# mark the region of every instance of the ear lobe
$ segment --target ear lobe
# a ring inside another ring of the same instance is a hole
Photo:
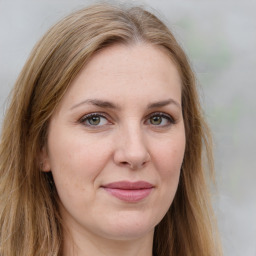
[[[51,170],[50,162],[47,150],[45,146],[44,146],[41,151],[40,154],[39,160],[41,161],[39,163],[40,171],[46,172],[50,172]]]

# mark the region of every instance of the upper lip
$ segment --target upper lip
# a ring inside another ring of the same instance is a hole
[[[106,184],[107,185],[102,185],[103,188],[120,189],[128,190],[145,189],[149,189],[154,187],[151,183],[144,181],[138,181],[134,182],[126,181],[117,181],[119,182],[114,182]]]

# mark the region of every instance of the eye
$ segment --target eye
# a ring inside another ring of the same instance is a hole
[[[109,124],[109,122],[107,118],[102,114],[98,113],[92,113],[87,115],[86,115],[81,118],[80,122],[85,125],[88,126],[92,126],[90,127],[96,126],[94,127],[98,126],[101,126]]]
[[[174,119],[169,115],[161,112],[157,112],[159,113],[154,113],[150,115],[147,121],[147,124],[155,126],[159,126],[164,127],[175,123]]]

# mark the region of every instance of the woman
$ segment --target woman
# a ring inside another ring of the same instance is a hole
[[[167,27],[155,16],[139,7],[125,8],[108,4],[98,4],[73,13],[51,28],[35,47],[17,80],[3,125],[0,151],[1,163],[1,233],[0,252],[2,256],[20,255],[24,256],[47,255],[155,255],[160,256],[221,255],[203,167],[202,151],[204,146],[210,168],[212,170],[212,160],[210,139],[206,124],[203,119],[197,95],[194,76],[184,53]]]

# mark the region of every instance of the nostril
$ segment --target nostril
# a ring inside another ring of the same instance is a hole
[[[137,149],[133,147],[127,148],[128,147],[124,148],[118,148],[115,152],[113,158],[114,156],[114,162],[121,167],[121,166],[126,168],[133,169],[133,170],[142,168],[146,166],[149,161],[150,163],[150,155],[146,148],[143,148],[143,150],[135,150]]]
[[[138,169],[145,166],[147,163],[147,161],[145,161],[141,163],[132,163],[132,162],[130,163],[126,161],[123,161],[119,163],[121,166],[128,167],[133,170]]]

